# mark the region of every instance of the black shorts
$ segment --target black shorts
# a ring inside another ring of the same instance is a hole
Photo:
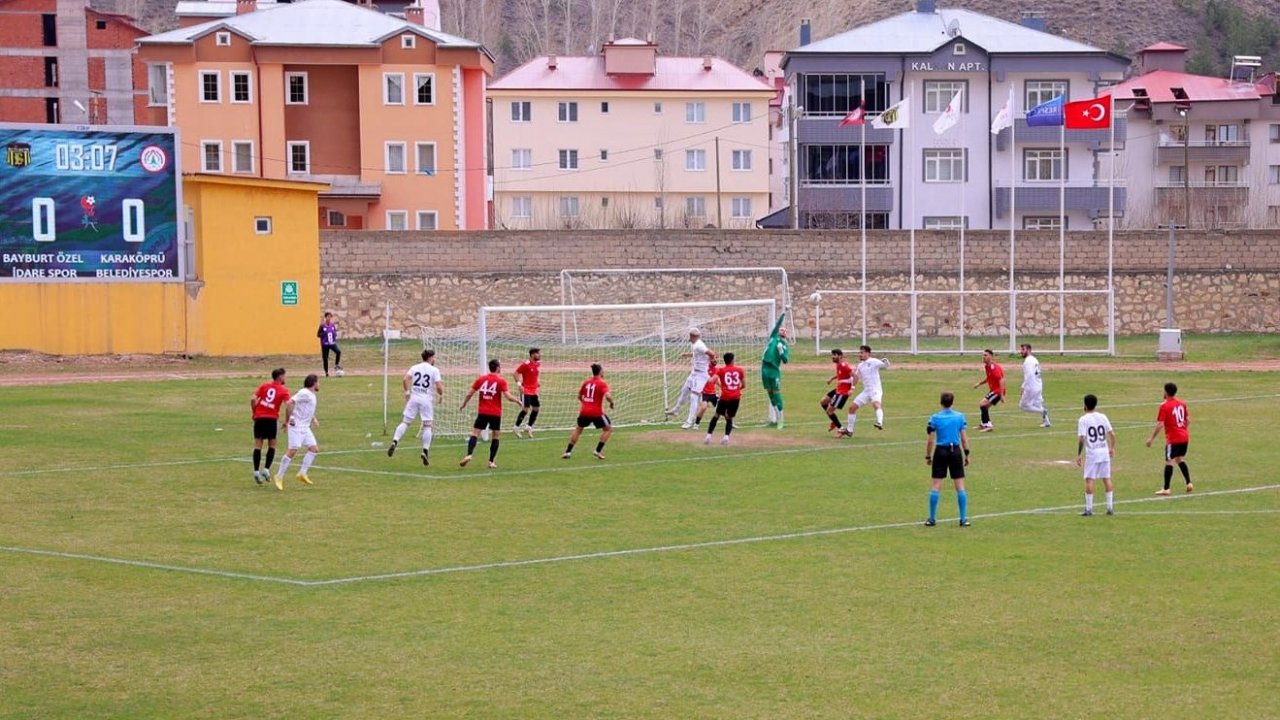
[[[716,406],[716,415],[730,418],[735,417],[738,411],[740,403],[740,399],[721,399]]]
[[[273,440],[277,439],[278,427],[278,418],[254,418],[254,439]]]
[[[493,431],[500,431],[501,427],[501,416],[497,415],[478,414],[473,424],[473,429],[478,430],[483,430],[487,429]]]
[[[540,408],[540,400],[538,394],[524,394],[522,398],[523,406],[525,408]]]
[[[719,401],[719,397],[714,393],[702,393],[701,398],[702,402],[709,403],[714,405]]]
[[[1166,444],[1166,461],[1176,457],[1185,457],[1187,453],[1189,443],[1183,442],[1185,443],[1178,443]]]
[[[844,408],[849,398],[849,394],[838,394],[836,390],[833,389],[826,394],[826,397],[829,401],[828,408],[840,409]]]
[[[932,462],[932,479],[945,479],[949,471],[951,479],[961,479],[965,478],[964,455],[960,445],[945,445],[935,447]]]
[[[589,426],[593,426],[598,429],[606,429],[612,424],[607,415],[599,416],[589,416],[579,415],[577,418],[577,428],[585,428]]]
[[[991,406],[994,406],[998,404],[1003,400],[1003,396],[1000,395],[994,392],[989,392],[985,397],[986,402]]]

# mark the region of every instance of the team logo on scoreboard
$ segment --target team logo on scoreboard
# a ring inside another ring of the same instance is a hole
[[[6,147],[6,163],[12,167],[24,167],[30,165],[32,157],[30,144],[18,142],[11,142]]]
[[[82,223],[82,227],[87,227],[96,232],[98,229],[96,222],[96,198],[92,195],[85,195],[80,198],[80,204],[83,214]]]
[[[142,168],[148,172],[153,173],[158,173],[164,171],[169,163],[168,155],[164,149],[157,145],[146,145],[140,152],[139,161]]]

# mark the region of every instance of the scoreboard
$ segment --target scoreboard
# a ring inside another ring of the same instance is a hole
[[[180,213],[180,173],[176,130],[169,128],[132,127],[121,130],[82,129],[78,127],[0,123],[0,262],[0,282],[129,281],[182,282],[184,268]]]

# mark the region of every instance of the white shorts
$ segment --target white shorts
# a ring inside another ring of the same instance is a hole
[[[874,402],[882,402],[883,393],[882,389],[873,390],[869,390],[865,389],[852,401],[859,407],[868,405]]]
[[[292,449],[316,446],[317,442],[312,430],[310,426],[294,428],[291,424],[287,429],[288,448]]]
[[[1043,386],[1030,386],[1023,387],[1019,404],[1021,410],[1032,412],[1041,412],[1044,410],[1043,397]]]
[[[702,390],[705,386],[709,378],[709,373],[703,372],[704,373],[691,372],[687,379],[684,387],[691,392],[701,395]]]
[[[1110,459],[1094,461],[1086,460],[1083,471],[1083,475],[1084,479],[1107,479],[1111,477]]]
[[[403,413],[403,419],[405,423],[412,423],[416,418],[421,417],[423,421],[429,423],[433,421],[434,407],[433,399],[429,395],[419,394],[412,394],[406,404]]]

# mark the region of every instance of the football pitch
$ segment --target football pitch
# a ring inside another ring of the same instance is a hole
[[[381,378],[355,373],[321,381],[317,435],[323,451],[304,486],[288,474],[284,492],[251,480],[249,398],[269,363],[255,377],[0,386],[0,718],[906,718],[1259,718],[1280,716],[1274,677],[1280,662],[1280,475],[1273,429],[1280,405],[1280,373],[1135,367],[1042,355],[1052,429],[1016,409],[1019,362],[1003,356],[1013,405],[995,409],[996,432],[977,434],[980,363],[901,361],[884,373],[886,429],[875,431],[867,408],[850,440],[833,439],[817,404],[830,372],[818,364],[786,371],[787,428],[761,428],[757,367],[747,364],[753,408],[727,448],[675,425],[618,429],[601,462],[591,456],[598,430],[586,429],[571,461],[561,460],[567,433],[547,430],[528,440],[504,432],[496,471],[485,468],[486,442],[462,469],[463,439],[437,436],[426,468],[411,434],[388,459],[382,434]],[[969,418],[973,455],[968,475],[972,528],[957,527],[954,491],[944,484],[938,527],[925,528],[928,486],[923,427],[945,388]],[[1116,516],[1084,517],[1074,429],[1084,393],[1095,393],[1117,431]],[[1166,380],[1176,381],[1191,413],[1191,495],[1175,471],[1172,497],[1161,499],[1162,439],[1145,448]],[[446,368],[447,404],[457,405],[463,393]]]

